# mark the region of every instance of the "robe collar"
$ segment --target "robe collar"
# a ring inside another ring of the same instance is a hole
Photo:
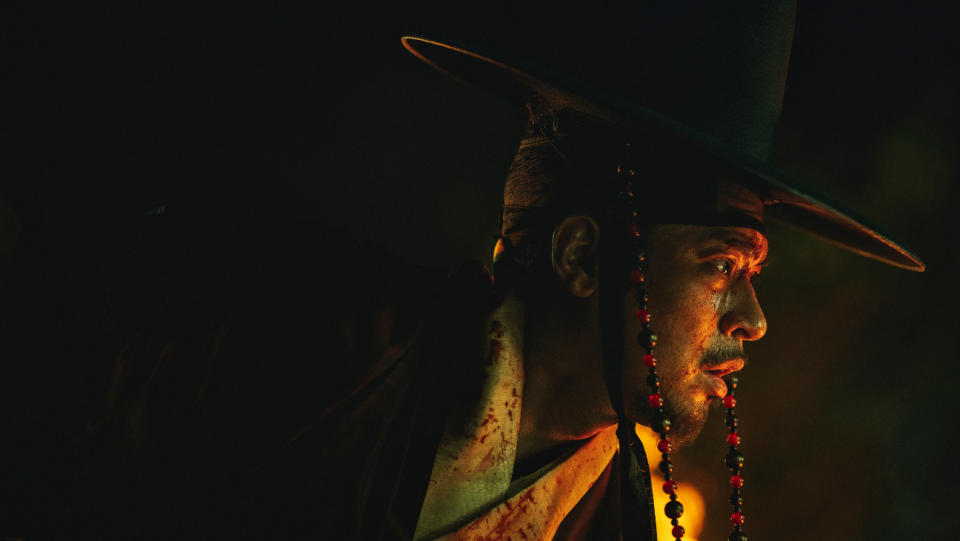
[[[465,540],[470,539],[552,539],[562,521],[605,470],[619,447],[615,425],[602,430],[576,449],[528,476],[513,481],[524,380],[523,357],[523,303],[511,295],[487,319],[487,362],[478,400],[450,412],[435,458],[430,480],[413,539]]]

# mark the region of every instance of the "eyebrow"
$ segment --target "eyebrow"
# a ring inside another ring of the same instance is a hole
[[[749,256],[753,259],[757,258],[762,251],[762,245],[753,238],[734,231],[714,231],[708,235],[705,241],[716,240],[724,243],[724,249],[732,248],[744,254]],[[700,255],[705,256],[713,255],[722,251],[722,249],[714,248],[707,248],[699,251]],[[766,267],[768,263],[768,258],[765,254],[765,258],[757,263],[757,266]]]

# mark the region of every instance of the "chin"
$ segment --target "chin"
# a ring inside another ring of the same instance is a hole
[[[680,448],[690,444],[700,435],[706,423],[710,404],[709,401],[700,401],[686,400],[679,403],[668,399],[666,406],[667,413],[671,421],[671,428],[670,437],[674,448]]]

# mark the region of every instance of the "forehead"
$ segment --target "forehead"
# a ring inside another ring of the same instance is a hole
[[[769,247],[767,237],[762,233],[754,229],[745,227],[678,225],[669,224],[657,226],[652,230],[651,246],[657,251],[673,249],[681,253],[690,250],[733,250],[738,251],[753,261],[761,262],[766,259]]]

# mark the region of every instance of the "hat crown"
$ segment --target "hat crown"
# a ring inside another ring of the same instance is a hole
[[[652,24],[645,35],[635,37],[642,47],[650,48],[652,53],[644,56],[635,73],[614,84],[628,85],[623,90],[636,102],[713,136],[735,149],[762,160],[767,160],[770,155],[781,110],[793,35],[796,9],[793,1],[772,0],[767,2],[705,3],[670,2],[658,13],[652,14]]]

